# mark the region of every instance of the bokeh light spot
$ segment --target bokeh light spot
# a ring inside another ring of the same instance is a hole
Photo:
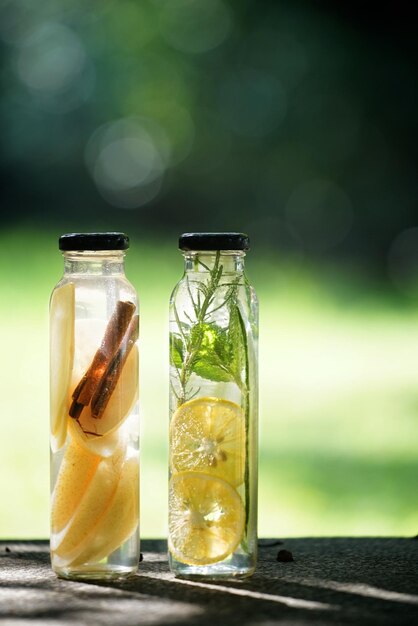
[[[81,41],[69,28],[60,24],[50,23],[44,25],[31,34],[26,40],[24,45],[21,49],[18,57],[17,66],[19,76],[29,89],[49,93],[61,92],[68,89],[81,73],[85,60],[85,53]]]
[[[137,137],[129,137],[120,139],[105,146],[101,152],[96,162],[95,171],[95,177],[103,186],[115,189],[128,189],[137,185],[141,185],[154,179],[158,176],[160,169],[155,166],[155,162],[159,158],[153,144],[146,139],[141,139]]]
[[[165,135],[155,122],[144,118],[126,118],[100,127],[92,136],[86,147],[86,163],[99,191],[104,198],[113,205],[122,208],[135,208],[144,204],[155,197],[161,188],[162,178],[166,168],[170,152],[170,146]]]

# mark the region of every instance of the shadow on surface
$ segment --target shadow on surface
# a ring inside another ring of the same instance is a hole
[[[273,624],[302,625],[360,624],[367,626],[376,624],[399,625],[416,623],[418,597],[413,595],[418,542],[411,539],[292,539],[283,541],[284,546],[294,552],[295,562],[279,564],[276,560],[277,551],[282,544],[275,540],[261,541],[259,567],[253,578],[244,581],[200,582],[172,578],[164,558],[165,544],[161,541],[143,541],[145,558],[137,575],[125,581],[105,582],[90,581],[78,582],[57,579],[49,567],[48,549],[27,544],[28,552],[24,552],[24,543],[10,543],[8,558],[0,560],[0,617],[19,620],[77,624],[116,624],[149,626],[175,623],[187,626],[269,626]],[[0,547],[0,554],[4,549],[4,542]]]

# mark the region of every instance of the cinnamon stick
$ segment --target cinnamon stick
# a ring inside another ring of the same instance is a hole
[[[118,381],[124,366],[132,348],[137,340],[139,331],[139,316],[135,315],[132,319],[127,330],[126,335],[121,344],[118,350],[110,362],[95,391],[91,401],[91,416],[100,420],[104,412]]]
[[[130,323],[136,306],[131,302],[127,301],[118,301],[106,328],[105,333],[100,346],[94,356],[91,364],[77,385],[72,395],[73,399],[69,412],[70,416],[76,419],[80,417],[83,408],[89,404],[104,373],[120,347]]]
[[[77,401],[76,398],[78,398],[83,388],[86,384],[88,379],[88,369],[87,371],[79,382],[72,395],[73,399],[69,412],[70,416],[78,420],[82,412],[85,405]]]

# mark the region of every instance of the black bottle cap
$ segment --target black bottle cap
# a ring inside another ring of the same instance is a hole
[[[59,249],[65,251],[90,251],[113,250],[125,250],[129,248],[129,238],[126,234],[119,232],[105,232],[103,233],[71,233],[62,235],[59,239]]]
[[[250,249],[250,244],[248,235],[242,233],[232,232],[222,232],[220,233],[185,233],[180,236],[179,241],[179,248],[184,251],[206,251],[229,250],[238,250],[245,251]]]

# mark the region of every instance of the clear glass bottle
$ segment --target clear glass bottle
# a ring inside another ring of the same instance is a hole
[[[139,426],[138,403],[138,302],[135,290],[124,275],[124,256],[129,244],[128,237],[121,233],[96,233],[92,234],[72,234],[60,236],[59,245],[64,257],[64,275],[53,291],[50,303],[50,387],[51,449],[51,561],[53,570],[61,577],[78,579],[87,578],[101,579],[123,577],[136,572],[139,560]]]
[[[257,555],[258,344],[258,300],[244,273],[244,256],[249,247],[248,236],[238,233],[188,233],[180,236],[179,247],[183,252],[185,263],[184,275],[173,291],[170,303],[170,430],[169,453],[170,474],[169,497],[169,561],[171,570],[181,577],[242,578],[254,573]]]

